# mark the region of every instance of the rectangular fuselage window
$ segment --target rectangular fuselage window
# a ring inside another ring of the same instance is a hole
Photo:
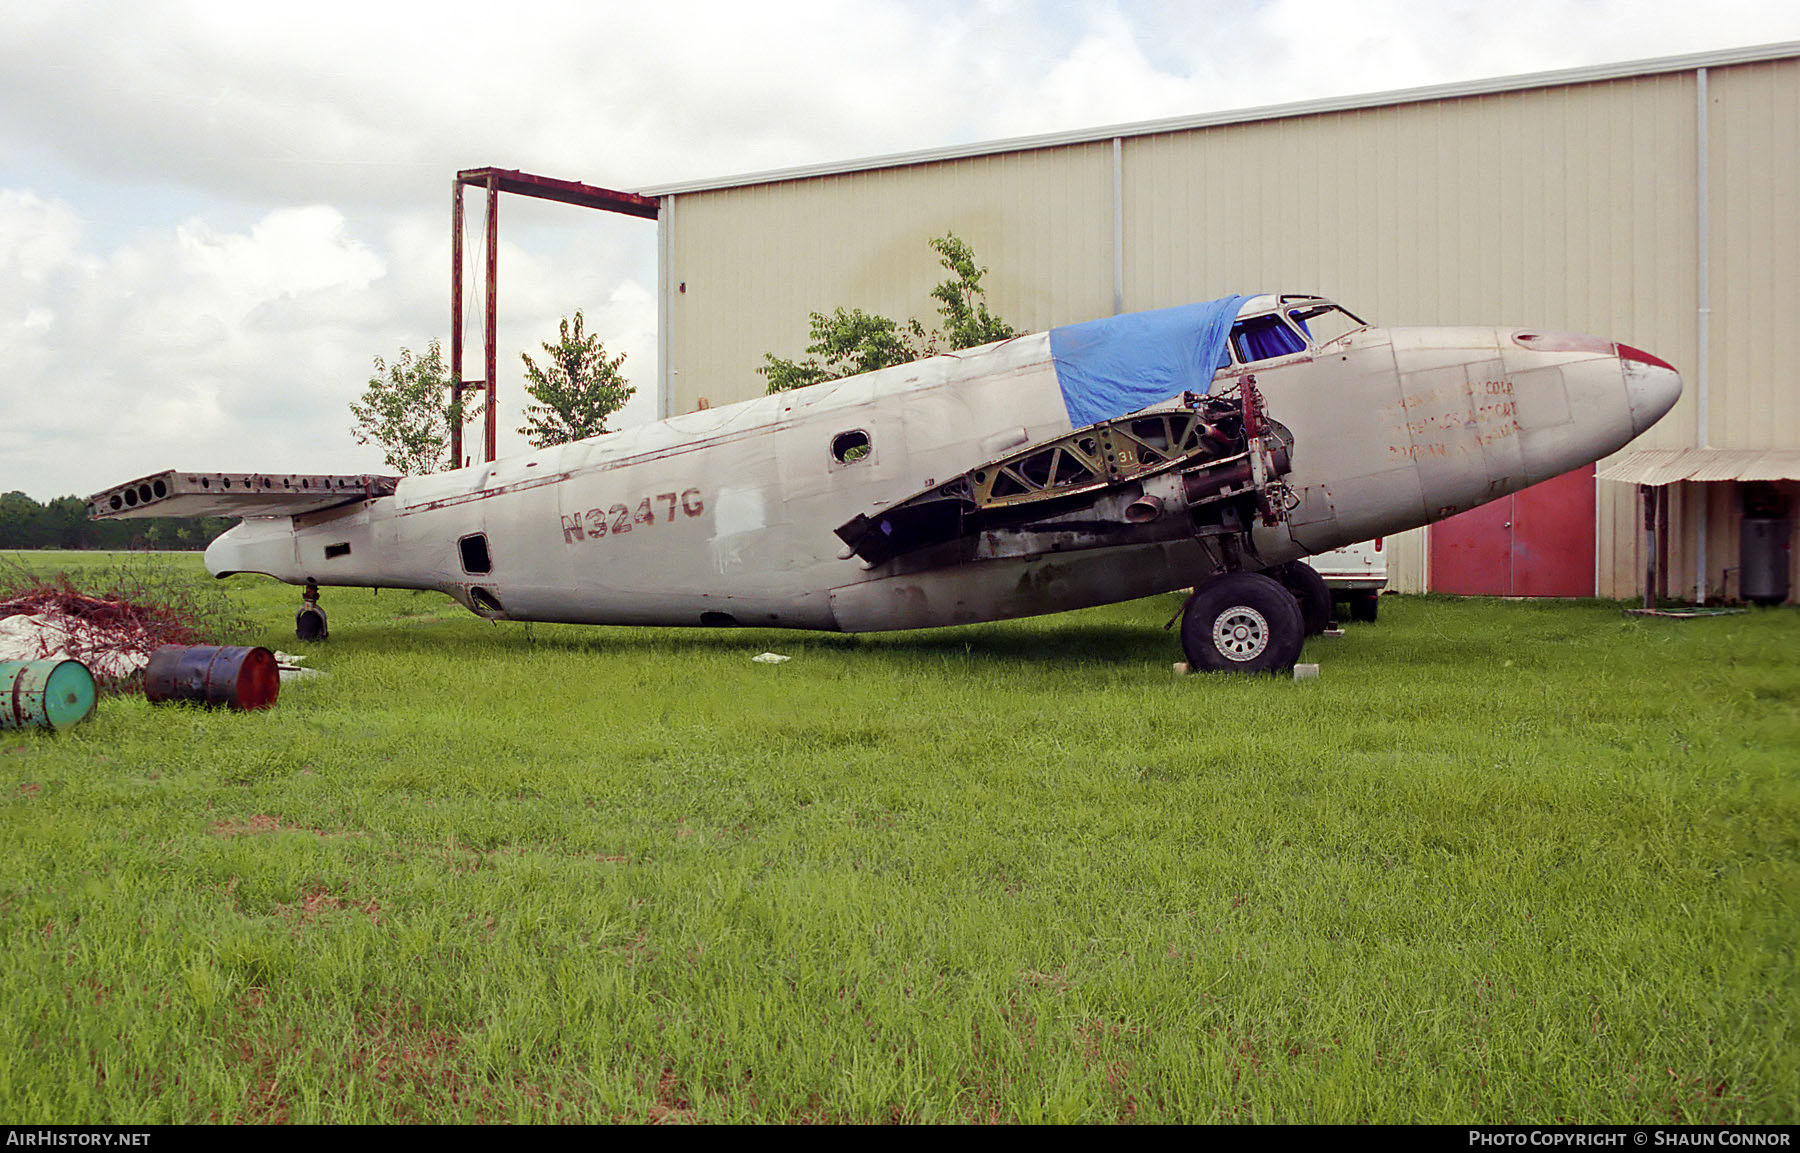
[[[483,532],[460,538],[458,543],[462,566],[468,574],[484,574],[492,572],[492,566],[487,539]]]

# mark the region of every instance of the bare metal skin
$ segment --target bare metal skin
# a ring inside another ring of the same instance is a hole
[[[213,543],[204,558],[212,574],[261,573],[295,584],[440,589],[487,618],[601,624],[762,626],[855,632],[948,625],[1062,611],[1203,584],[1221,571],[1262,570],[1317,552],[1427,524],[1613,454],[1672,408],[1682,391],[1676,370],[1647,354],[1595,338],[1485,327],[1379,329],[1339,313],[1307,327],[1300,350],[1254,360],[1233,336],[1234,359],[1211,382],[1216,397],[1252,379],[1262,412],[1246,415],[1238,445],[1217,449],[1208,476],[1224,475],[1226,455],[1248,480],[1240,521],[1213,515],[1228,502],[1190,478],[1198,459],[1044,503],[1036,521],[1019,508],[968,509],[964,527],[889,556],[867,541],[860,555],[840,531],[860,515],[869,532],[912,498],[1074,432],[1045,334],[1024,337],[447,473],[400,479],[391,493],[291,515],[252,515]],[[1262,296],[1242,305],[1239,322],[1327,312],[1319,298]],[[1261,417],[1287,431],[1292,445],[1254,436]],[[177,497],[131,515],[190,515]],[[1153,406],[1150,412],[1192,412],[1193,396]]]

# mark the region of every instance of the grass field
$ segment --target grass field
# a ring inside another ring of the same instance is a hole
[[[0,731],[0,1115],[13,1122],[774,1121],[1789,1122],[1800,1120],[1800,615],[1789,608],[1691,622],[1626,618],[1615,604],[1385,598],[1380,623],[1308,643],[1318,681],[1173,676],[1175,596],[1030,622],[881,636],[490,625],[434,594],[325,590],[333,637],[306,650],[326,676],[286,686],[272,711],[234,715],[108,697],[93,722],[60,734]],[[291,650],[297,589],[234,577],[255,642]],[[11,554],[41,572],[104,562],[70,554]]]

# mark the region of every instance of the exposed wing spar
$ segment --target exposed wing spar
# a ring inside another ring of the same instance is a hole
[[[1280,477],[1289,471],[1293,438],[1286,428],[1264,417],[1252,376],[1242,386],[1214,396],[1186,395],[1183,408],[1100,422],[987,463],[892,505],[872,516],[860,515],[834,530],[848,551],[873,566],[915,551],[979,533],[978,556],[1009,556],[1126,544],[1177,536],[1236,537],[1258,517],[1270,525],[1284,517],[1290,498]]]
[[[394,493],[399,477],[370,475],[222,473],[188,473],[172,469],[110,488],[89,498],[90,514],[95,518],[222,516],[236,517],[298,515]]]

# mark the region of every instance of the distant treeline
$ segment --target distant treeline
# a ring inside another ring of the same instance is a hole
[[[44,505],[17,491],[0,496],[0,549],[139,549],[184,550],[201,549],[233,524],[232,518],[210,517],[90,520],[85,499],[74,496],[59,497]]]

